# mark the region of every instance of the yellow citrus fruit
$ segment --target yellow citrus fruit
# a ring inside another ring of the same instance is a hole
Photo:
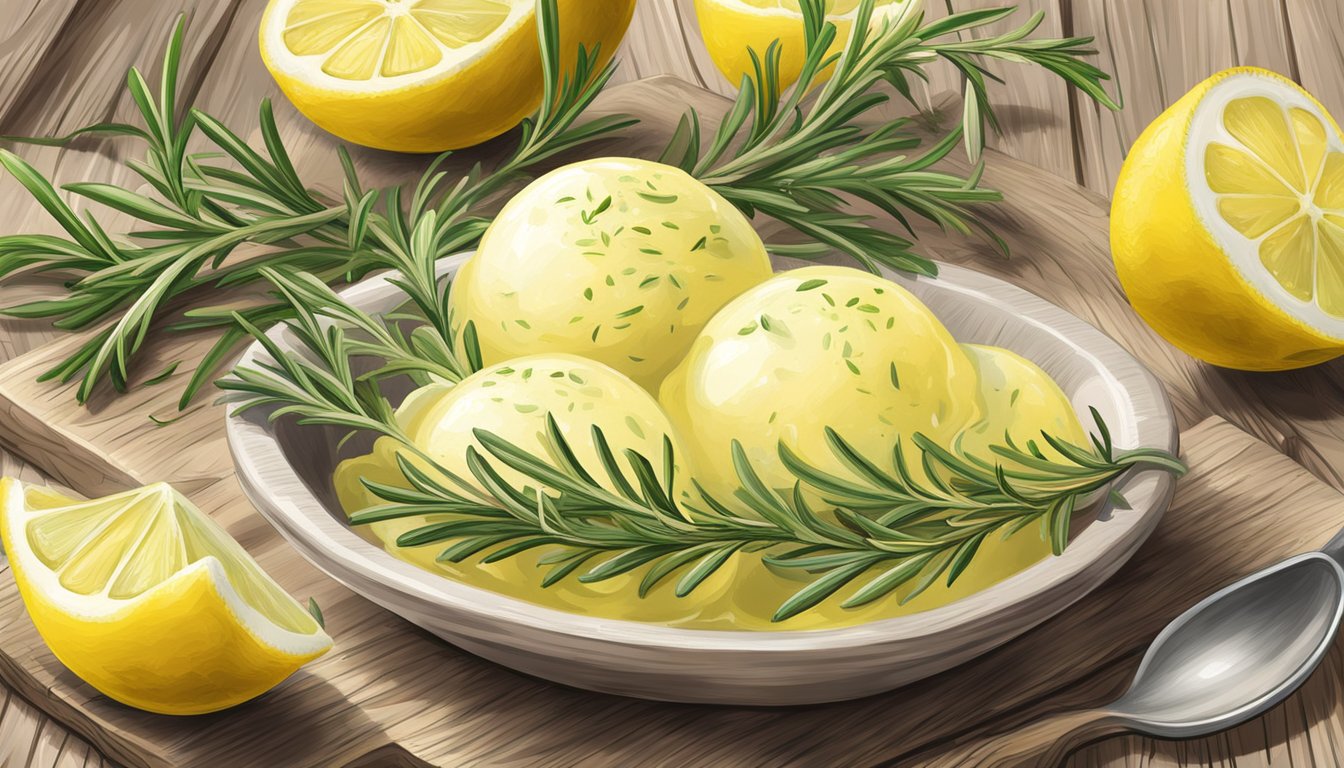
[[[534,0],[270,0],[260,27],[261,58],[295,107],[320,127],[348,141],[376,148],[408,152],[432,152],[474,145],[510,130],[539,105],[543,89]],[[558,0],[562,63],[568,67],[575,61],[579,43],[591,50],[600,43],[603,63],[612,56],[631,18],[635,0]]]
[[[1111,246],[1119,278],[1135,310],[1160,334],[1187,353],[1215,365],[1248,370],[1281,370],[1316,364],[1344,353],[1344,134],[1318,101],[1292,81],[1261,68],[1240,68],[1223,71],[1202,82],[1163,113],[1138,138],[1121,169],[1112,204]]]
[[[699,27],[711,59],[732,85],[737,86],[744,76],[755,71],[750,53],[752,49],[763,60],[769,45],[777,39],[781,44],[780,77],[781,87],[787,87],[797,81],[804,63],[805,37],[803,21],[798,0],[695,0]],[[844,49],[860,0],[826,0],[827,19],[837,26],[837,36],[828,53],[837,53]],[[923,0],[877,0],[874,19],[888,18],[922,9]]]
[[[37,630],[57,658],[78,676],[111,699],[159,714],[194,715],[226,709],[262,694],[329,649],[333,643],[314,618],[276,584],[226,532],[166,484],[159,484],[91,501],[74,501],[48,489],[5,478],[0,484],[0,532],[19,591]]]

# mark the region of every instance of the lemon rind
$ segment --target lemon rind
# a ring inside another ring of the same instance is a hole
[[[162,582],[134,597],[119,599],[100,594],[82,595],[70,591],[61,585],[56,572],[42,564],[27,542],[26,524],[47,511],[29,512],[24,505],[24,483],[11,479],[5,489],[3,522],[10,549],[8,555],[16,569],[25,577],[34,596],[43,601],[51,608],[82,622],[113,623],[127,619],[142,604],[148,602],[158,593],[172,590],[180,582],[196,578],[203,572],[221,603],[242,628],[259,643],[287,656],[298,658],[312,658],[331,647],[332,639],[319,627],[311,634],[290,631],[278,625],[244,600],[234,587],[222,563],[212,554],[188,565]]]

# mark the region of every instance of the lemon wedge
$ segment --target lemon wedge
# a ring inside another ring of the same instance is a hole
[[[397,151],[430,152],[471,146],[508,131],[539,105],[543,86],[533,0],[270,0],[260,27],[261,56],[283,92],[305,116],[327,131],[358,144]],[[599,44],[606,60],[615,49],[633,13],[634,0],[558,0],[563,63],[570,67],[580,42],[590,49]]]
[[[803,20],[798,0],[694,0],[701,33],[712,61],[733,86],[739,85],[744,75],[754,73],[755,69],[749,50],[753,50],[763,59],[769,44],[778,39],[781,45],[780,78],[781,88],[786,88],[799,79],[804,61],[805,39]],[[836,40],[827,53],[832,54],[842,51],[847,41],[860,0],[826,0],[826,19],[837,26]],[[923,0],[877,0],[873,20],[890,19],[923,9]],[[822,79],[829,75],[829,69],[822,73]]]
[[[0,532],[18,588],[36,628],[57,658],[81,678],[113,700],[147,711],[177,715],[203,714],[231,707],[262,694],[329,649],[333,643],[314,618],[276,584],[228,534],[172,488],[161,483],[91,501],[74,501],[50,490],[6,478],[0,481]]]
[[[1137,140],[1121,169],[1112,204],[1111,246],[1119,277],[1134,308],[1159,333],[1189,354],[1216,365],[1247,370],[1281,370],[1319,363],[1344,353],[1344,135],[1319,102],[1291,80],[1259,68],[1239,68],[1221,72],[1198,85],[1154,121]]]

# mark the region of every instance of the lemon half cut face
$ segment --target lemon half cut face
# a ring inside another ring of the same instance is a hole
[[[1297,368],[1326,361],[1344,353],[1344,140],[1338,127],[1320,103],[1293,81],[1267,70],[1247,67],[1223,71],[1200,83],[1153,121],[1133,144],[1119,175],[1111,205],[1111,250],[1122,286],[1136,312],[1167,340],[1195,358],[1223,367],[1264,371]]]
[[[1313,327],[1333,337],[1344,338],[1344,144],[1319,106],[1303,92],[1248,73],[1225,80],[1194,112],[1188,157],[1191,185],[1210,194],[1195,194],[1196,208],[1217,239],[1226,242],[1234,264],[1247,280]]]
[[[529,19],[532,3],[501,0],[291,0],[278,28],[271,33],[278,33],[289,56],[283,62],[309,77],[321,76],[325,87],[357,89],[375,80],[420,80],[464,65],[487,48],[492,38]]]
[[[263,61],[293,105],[315,124],[342,139],[374,148],[406,152],[435,152],[475,145],[510,130],[541,104],[543,85],[535,0],[271,0],[260,24],[260,48]],[[599,48],[603,65],[617,47],[633,13],[634,0],[557,0],[561,64],[573,67],[580,43],[589,51]]]

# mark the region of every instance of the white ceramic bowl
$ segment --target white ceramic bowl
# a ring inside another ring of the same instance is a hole
[[[1146,539],[1169,504],[1175,481],[1165,472],[1147,471],[1124,477],[1118,487],[1131,509],[1102,508],[1075,520],[1073,540],[1067,550],[967,598],[927,612],[838,629],[779,632],[695,630],[592,617],[545,608],[456,582],[399,560],[350,529],[329,483],[334,465],[361,445],[337,454],[335,430],[298,426],[287,420],[267,424],[263,411],[228,419],[227,434],[241,484],[254,505],[310,561],[355,592],[464,649],[520,671],[577,687],[650,699],[750,705],[793,705],[855,698],[894,688],[948,669],[1009,640],[1064,609],[1112,575]],[[1110,426],[1118,448],[1145,446],[1177,451],[1178,431],[1161,383],[1119,345],[1083,321],[1017,287],[961,267],[940,264],[940,279],[919,279],[887,274],[922,298],[960,341],[1004,346],[1038,363],[1060,384],[1089,426],[1088,406],[1096,407]],[[373,278],[351,288],[343,294],[353,304],[372,313],[390,312],[404,297],[383,278]],[[284,348],[293,348],[287,333],[275,329],[270,335]],[[255,343],[241,358],[248,365],[261,351]],[[467,255],[444,262],[450,274]]]

